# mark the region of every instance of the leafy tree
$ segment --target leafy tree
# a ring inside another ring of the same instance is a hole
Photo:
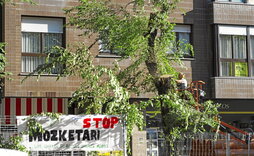
[[[80,86],[73,95],[71,103],[78,103],[78,105],[85,113],[121,114],[126,122],[129,137],[131,135],[132,127],[137,124],[141,129],[143,125],[143,115],[142,111],[149,105],[160,111],[162,118],[162,126],[167,143],[167,151],[174,146],[174,142],[178,139],[182,138],[184,132],[196,133],[206,131],[205,126],[218,127],[218,122],[214,119],[217,115],[217,105],[212,104],[210,101],[204,103],[202,111],[198,111],[194,109],[195,102],[189,93],[177,92],[174,82],[166,75],[174,75],[176,72],[172,65],[176,63],[182,66],[181,59],[185,50],[192,50],[191,45],[177,42],[173,30],[175,25],[170,22],[170,16],[177,7],[179,0],[152,0],[146,5],[144,0],[134,0],[127,4],[121,4],[113,2],[109,0],[79,0],[79,5],[65,11],[69,18],[68,26],[83,30],[83,36],[89,37],[96,36],[94,41],[91,45],[81,44],[71,47],[64,48],[58,47],[54,47],[49,53],[46,64],[40,66],[36,71],[39,75],[43,73],[50,73],[51,69],[57,67],[61,64],[64,66],[59,73],[58,78],[65,76],[74,76],[79,77],[81,81]],[[94,58],[90,50],[100,41],[107,41],[105,48],[110,49],[117,53],[121,58],[115,62],[113,67],[98,66],[94,65]],[[155,97],[138,104],[132,104],[129,102],[130,94],[138,94],[147,92],[154,92]],[[131,62],[127,68],[123,68],[117,64],[126,58]],[[169,55],[168,51],[174,51]]]
[[[5,76],[12,74],[10,73],[5,71],[6,61],[5,53],[4,48],[5,44],[0,42],[0,79],[7,77]],[[3,83],[1,82],[0,86],[3,86]]]
[[[27,152],[27,150],[25,146],[21,145],[22,138],[19,136],[12,136],[8,139],[10,140],[7,140],[1,136],[0,139],[0,148],[4,148],[9,149],[18,150],[20,151]]]

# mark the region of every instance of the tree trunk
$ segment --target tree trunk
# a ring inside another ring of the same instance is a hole
[[[145,62],[145,63],[150,75],[151,74],[153,76],[154,80],[153,80],[159,95],[161,95],[168,94],[168,93],[171,88],[170,82],[171,78],[168,76],[160,76],[158,68],[158,63],[155,50],[154,48],[155,46],[155,40],[157,36],[158,30],[153,27],[157,17],[157,15],[152,13],[151,12],[148,27],[149,27],[148,36],[148,58]],[[169,123],[166,123],[167,113],[170,111],[169,108],[164,106],[162,101],[161,103],[161,107],[162,125],[163,131],[165,136],[167,136],[170,130],[169,129]],[[170,142],[166,139],[165,138],[166,142],[165,151],[166,151],[166,155],[171,155],[170,151],[172,151],[171,149]]]
[[[159,95],[169,94],[170,89],[174,88],[171,84],[171,78],[173,77],[168,76],[167,77],[163,77],[155,79],[154,82],[157,89]],[[169,135],[170,129],[170,123],[167,122],[167,115],[169,111],[170,111],[168,107],[163,104],[163,101],[161,101],[160,104],[161,104],[160,108],[161,114],[161,120],[163,132],[166,137]],[[165,143],[166,143],[165,147],[166,155],[168,156],[173,155],[172,150],[173,152],[171,145],[170,147],[170,142],[165,137]]]
[[[171,84],[171,76],[161,76],[161,77],[158,82],[156,87],[158,91],[158,94],[161,95],[168,94],[170,90],[170,89],[174,88]],[[162,119],[161,120],[162,124],[163,132],[166,138],[169,134],[170,130],[170,123],[167,122],[167,113],[170,111],[168,107],[163,104],[163,101],[161,101],[161,115]],[[173,155],[172,151],[173,151],[170,145],[170,141],[165,138],[165,143],[166,143],[165,147],[166,155],[171,156],[169,155]]]

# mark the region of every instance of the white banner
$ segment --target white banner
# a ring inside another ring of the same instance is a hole
[[[119,116],[93,115],[63,115],[57,120],[53,120],[48,117],[36,117],[35,119],[40,123],[41,123],[45,131],[43,134],[39,133],[33,136],[23,135],[23,145],[27,147],[28,150],[33,151],[76,151],[74,150],[82,151],[116,151],[123,150],[124,145],[123,126],[122,122]],[[18,130],[20,132],[27,130],[27,116],[17,116],[17,120]]]

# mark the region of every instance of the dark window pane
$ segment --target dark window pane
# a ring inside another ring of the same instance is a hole
[[[41,46],[40,42],[41,44],[40,37],[40,33],[33,33],[27,32],[23,32],[22,35],[22,52],[27,53],[40,53]]]
[[[253,77],[254,75],[254,62],[252,62],[252,72],[251,73]]]
[[[99,45],[99,52],[107,53],[111,53],[111,51],[109,47],[108,46],[108,42],[106,40],[102,40],[102,39],[98,41]]]
[[[191,32],[190,25],[176,25],[174,29],[175,35],[174,40],[173,40],[169,43],[167,52],[166,53],[174,55],[175,54],[179,57],[186,57],[188,58],[193,57],[193,53],[192,55],[190,48],[191,48],[190,41],[191,43]],[[185,45],[188,44],[190,45]]]
[[[152,148],[158,148],[157,139],[156,141],[152,141]]]
[[[54,46],[62,46],[62,34],[56,33],[46,33],[48,34],[44,34],[43,39],[43,51],[46,52],[50,50],[50,48],[52,48]]]
[[[104,53],[110,53],[114,54],[119,53],[119,50],[117,49],[110,43],[109,32],[110,31],[107,30],[100,32],[99,37],[99,42],[98,40],[99,48],[99,52]]]
[[[217,1],[226,2],[239,2],[243,3],[247,1],[244,0],[219,0]]]
[[[64,68],[63,64],[57,63],[54,68],[51,69],[51,74],[58,74],[62,73],[62,69]],[[51,62],[51,58],[53,57],[49,58],[49,62]]]
[[[99,52],[104,53],[108,53],[115,54],[119,53],[120,50],[115,48],[116,47],[111,46],[109,42],[108,41],[104,39],[101,39],[98,41],[99,45]]]
[[[233,48],[234,58],[237,59],[246,59],[247,55],[246,54],[246,37],[244,36],[233,36]]]
[[[190,33],[187,33],[179,32],[178,35],[179,38],[177,39],[182,42],[184,43],[182,44],[186,44],[190,43]]]
[[[180,43],[180,48],[182,48],[184,55],[188,55],[191,56],[190,50],[186,46],[185,44],[189,44],[190,42],[190,33],[182,32],[177,32],[178,40]]]
[[[232,58],[232,45],[231,36],[227,35],[220,35],[220,57],[223,58]]]
[[[157,139],[157,135],[156,131],[151,131],[147,132],[147,137],[148,141],[150,138],[152,140],[153,139]]]
[[[251,58],[254,59],[254,36],[251,36],[250,38],[251,52],[250,51],[251,55]]]
[[[231,2],[245,2],[245,0],[231,0]]]
[[[221,76],[232,76],[233,75],[232,72],[232,63],[230,62],[221,62]]]
[[[62,46],[62,34],[56,33],[49,33],[45,34],[39,33],[31,33],[23,32],[22,35],[22,52],[25,53],[41,53],[41,46],[43,43],[43,48],[42,48],[44,52],[49,50],[53,46]],[[32,72],[40,65],[45,63],[45,61],[46,57],[32,56],[22,56],[22,67],[21,71],[24,72]],[[53,74],[59,73],[63,67],[61,66],[63,65],[58,65],[50,72]],[[41,35],[43,39],[43,41],[41,41],[41,40]]]
[[[27,56],[22,56],[22,72],[32,72],[40,65],[44,63],[45,63],[45,57],[41,57]]]
[[[157,154],[157,150],[153,150],[148,148],[149,150],[147,152],[147,156],[159,156]]]

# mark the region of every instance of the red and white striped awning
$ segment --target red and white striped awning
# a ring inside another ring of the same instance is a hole
[[[1,110],[0,115],[5,116],[13,116],[30,115],[39,113],[44,112],[53,112],[67,114],[68,112],[67,106],[68,104],[68,98],[15,98],[17,97],[13,98],[5,97],[7,98],[2,99],[1,108],[0,106]]]

